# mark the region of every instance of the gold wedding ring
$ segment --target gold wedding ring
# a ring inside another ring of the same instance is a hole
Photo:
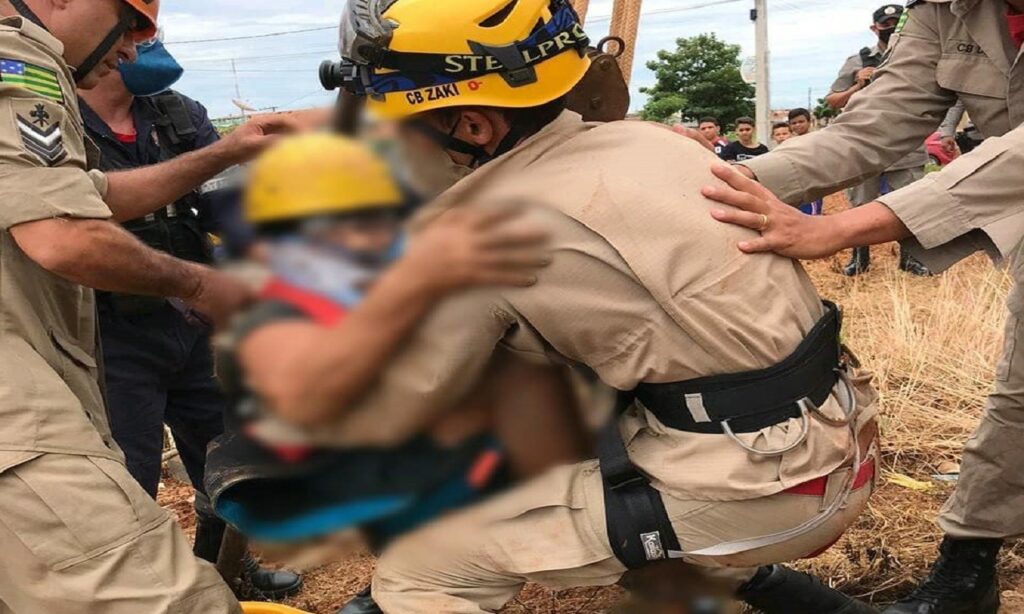
[[[764,214],[760,214],[761,219],[761,223],[758,228],[758,232],[764,232],[768,228],[770,224],[770,217]]]

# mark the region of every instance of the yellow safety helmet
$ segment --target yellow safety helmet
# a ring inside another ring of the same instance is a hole
[[[340,45],[343,62],[321,66],[321,80],[328,89],[343,87],[368,98],[369,108],[383,117],[399,118],[426,111],[455,106],[479,106],[522,108],[542,105],[567,94],[583,77],[589,68],[588,39],[569,0],[351,0],[342,20]]]
[[[250,170],[243,205],[245,217],[250,223],[258,225],[295,221],[315,216],[345,214],[377,209],[399,209],[403,203],[403,196],[387,165],[363,144],[348,138],[328,133],[314,133],[285,138],[259,157]]]

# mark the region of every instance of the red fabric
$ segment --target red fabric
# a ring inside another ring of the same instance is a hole
[[[1024,44],[1024,14],[1007,13],[1007,19],[1010,35],[1019,50]]]
[[[282,301],[299,309],[319,324],[326,326],[331,326],[340,322],[347,313],[346,309],[328,298],[292,285],[275,278],[270,281],[263,289],[261,293],[262,298]]]
[[[313,449],[307,446],[278,444],[264,444],[278,459],[287,464],[295,464],[304,461],[312,455]],[[258,441],[260,439],[254,434],[252,425],[243,427],[249,438]]]
[[[137,138],[137,134],[123,134],[115,132],[113,134],[116,139],[120,142],[124,144],[132,144],[136,143]]]
[[[823,497],[826,493],[828,481],[828,476],[825,476],[800,484],[784,491],[785,493],[792,494]],[[875,466],[874,459],[869,459],[862,463],[854,481],[853,490],[861,488],[874,478],[875,472]]]
[[[467,481],[474,488],[481,491],[488,483],[501,463],[501,455],[496,451],[490,450],[483,453],[475,462],[469,473]]]
[[[825,476],[799,485],[789,489],[783,492],[793,494],[823,497],[826,492],[829,477]],[[853,489],[857,490],[868,484],[874,477],[876,469],[874,458],[870,458],[862,463],[854,480]],[[839,539],[841,535],[830,543],[819,549],[801,558],[807,559],[816,558],[833,546]]]

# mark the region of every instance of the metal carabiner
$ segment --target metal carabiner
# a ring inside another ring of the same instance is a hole
[[[598,42],[595,47],[600,53],[609,55],[615,58],[620,57],[624,52],[626,48],[626,44],[622,38],[617,36],[607,36]],[[606,49],[608,43],[616,43],[616,50],[613,54]]]
[[[759,450],[746,444],[738,438],[729,425],[727,420],[721,422],[720,425],[724,432],[731,440],[749,453],[764,457],[771,457],[780,456],[795,449],[804,443],[809,436],[810,424],[809,412],[806,406],[800,405],[801,412],[801,435],[795,442],[784,448],[776,450]]]
[[[840,401],[844,414],[844,418],[840,419],[832,418],[821,411],[820,407],[808,398],[801,399],[797,404],[806,409],[817,419],[827,425],[835,427],[841,427],[849,425],[856,415],[856,410],[857,406],[856,399],[852,384],[845,369],[837,368],[835,370],[838,375],[838,382],[842,383],[846,398],[846,402]]]

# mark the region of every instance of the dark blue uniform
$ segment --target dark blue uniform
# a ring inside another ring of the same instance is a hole
[[[215,377],[209,332],[191,325],[168,300],[102,293],[98,302],[112,435],[125,453],[129,471],[149,493],[155,497],[160,478],[164,422],[169,426],[194,487],[202,493],[207,444],[223,432],[224,399]],[[218,136],[201,104],[179,95],[178,112],[187,111],[187,116],[169,117],[158,97],[136,98],[132,108],[137,135],[134,143],[123,143],[87,104],[81,104],[87,132],[103,152],[101,168],[106,171],[150,165],[217,142]],[[125,227],[149,245],[190,261],[209,262],[213,258],[206,232],[218,231],[234,249],[242,249],[251,236],[239,216],[238,190],[202,188],[153,215],[126,223]]]

